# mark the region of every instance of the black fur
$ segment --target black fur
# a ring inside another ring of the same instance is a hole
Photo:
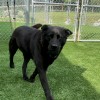
[[[46,75],[46,71],[49,65],[53,63],[53,62],[58,56],[61,51],[61,50],[66,42],[67,37],[73,33],[69,30],[61,27],[56,26],[44,25],[38,24],[31,27],[25,26],[21,26],[15,29],[13,33],[9,42],[9,46],[10,60],[10,67],[13,68],[14,68],[14,65],[13,58],[18,48],[23,53],[24,61],[22,67],[23,79],[32,82],[34,82],[36,75],[39,74],[39,76],[42,86],[44,90],[45,94],[47,100],[53,100],[53,98],[50,91],[47,80]],[[36,67],[36,68],[32,75],[28,79],[26,72],[27,65],[30,59],[33,59],[35,63]],[[41,30],[37,29],[42,26]]]

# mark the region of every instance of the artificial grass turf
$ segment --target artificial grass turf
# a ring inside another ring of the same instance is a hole
[[[100,57],[100,43],[98,42],[75,42],[77,43],[72,42],[68,42],[63,49],[57,60],[50,66],[47,72],[47,75],[50,87],[55,100],[100,100],[100,61],[99,63]],[[9,66],[9,60],[8,45],[8,41],[1,41],[0,44],[0,100],[45,100],[45,98],[39,79],[37,75],[35,83],[29,83],[22,80],[22,75],[21,68],[23,60],[22,55],[20,52],[17,52],[15,58],[14,57],[15,65],[16,66],[14,69],[10,69]],[[35,67],[35,66],[31,60],[30,63],[28,65],[28,77],[32,73]]]

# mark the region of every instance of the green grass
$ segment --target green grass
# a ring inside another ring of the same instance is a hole
[[[100,43],[92,42],[75,42],[77,43],[72,42],[68,42],[63,49],[57,60],[50,66],[47,72],[47,75],[50,87],[55,100],[100,100],[100,54]],[[45,98],[39,79],[38,75],[34,84],[23,81],[22,76],[21,65],[22,67],[23,58],[21,52],[18,51],[14,59],[16,67],[14,69],[10,69],[9,66],[9,60],[8,45],[8,41],[1,41],[0,44],[0,100],[45,100]],[[31,60],[28,66],[28,75],[29,77],[35,68],[35,66]]]

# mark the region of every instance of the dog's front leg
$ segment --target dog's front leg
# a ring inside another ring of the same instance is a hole
[[[38,66],[37,70],[38,68],[38,71],[40,80],[45,93],[46,99],[49,100],[53,100],[53,96],[52,98],[49,87],[46,76],[46,72],[43,68],[42,66]]]
[[[37,55],[39,56],[35,56],[35,62],[39,76],[40,81],[44,91],[46,98],[46,100],[53,100],[53,98],[51,94],[50,90],[47,79],[46,75],[46,71],[43,66],[43,57],[42,59],[41,55]]]
[[[53,100],[53,98],[51,94],[47,80],[46,75],[46,69],[45,71],[43,64],[44,66],[43,58],[41,54],[41,50],[39,46],[39,44],[37,49],[35,45],[35,49],[33,48],[31,48],[32,55],[33,55],[34,61],[36,65],[37,71],[38,72],[40,81],[44,91],[46,98],[46,100]],[[31,43],[31,47],[33,46]],[[33,42],[32,41],[32,43],[33,43]],[[33,71],[33,73],[34,73],[34,72]],[[33,76],[34,76],[34,75],[33,74]]]

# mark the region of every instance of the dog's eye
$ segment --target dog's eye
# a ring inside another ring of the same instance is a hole
[[[54,34],[50,34],[50,38],[53,38],[54,36]]]
[[[57,39],[61,38],[60,37],[60,35],[57,35]]]

